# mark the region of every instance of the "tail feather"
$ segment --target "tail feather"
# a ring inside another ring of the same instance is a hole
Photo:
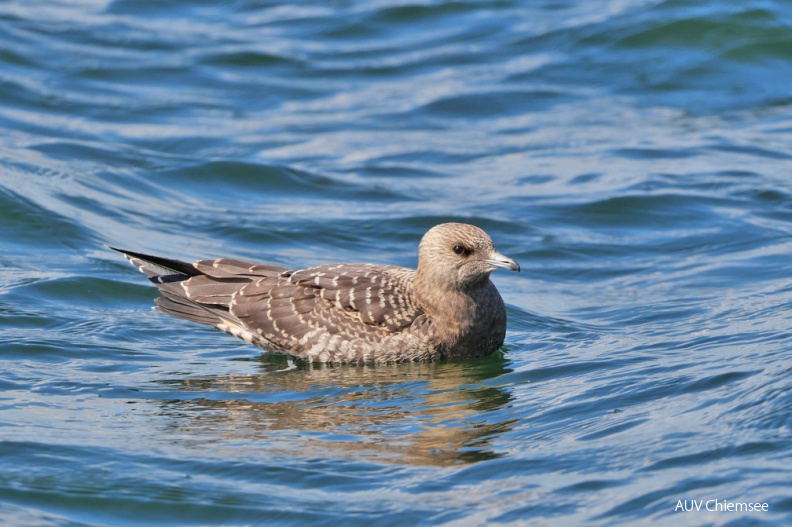
[[[153,281],[161,283],[184,280],[184,279],[202,274],[192,264],[176,260],[138,253],[107,246],[111,249],[121,253],[136,267]]]
[[[157,305],[156,309],[165,313],[181,319],[217,327],[220,324],[227,322],[227,318],[221,315],[220,310],[205,307],[181,296],[173,295],[161,290],[162,296],[154,300]]]
[[[228,306],[234,293],[252,279],[250,276],[252,263],[226,259],[197,262],[204,268],[200,269],[195,265],[176,260],[123,250],[108,246],[108,248],[121,253],[156,285],[161,295],[155,301],[157,310],[181,319],[212,326],[252,343],[258,337],[241,325],[240,321],[230,314]],[[273,266],[261,266],[272,272],[279,272],[280,268]],[[210,276],[207,271],[212,271],[221,276]],[[190,281],[193,277],[198,281],[194,285]]]

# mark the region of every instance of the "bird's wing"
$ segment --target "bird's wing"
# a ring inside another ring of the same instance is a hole
[[[122,251],[160,290],[162,297],[157,299],[158,309],[177,317],[214,326],[249,342],[303,356],[313,353],[331,353],[339,346],[345,350],[350,360],[370,352],[371,346],[407,327],[425,329],[430,320],[415,303],[412,294],[414,271],[398,267],[367,264],[328,265],[293,271],[277,266],[225,258],[188,263],[141,254]]]
[[[411,279],[399,274],[400,268],[389,266],[381,266],[370,264],[340,264],[321,266],[298,271],[289,276],[289,282],[314,288],[323,299],[330,302],[338,309],[348,312],[357,312],[364,323],[381,326],[393,331],[410,324],[422,311],[416,306],[412,296]]]
[[[414,303],[409,285],[409,277],[397,268],[363,264],[323,265],[322,266],[260,278],[243,287],[234,297],[229,310],[248,330],[257,331],[267,339],[287,347],[292,346],[309,333],[339,335],[352,339],[368,339],[389,334],[411,324],[422,312]]]
[[[242,288],[253,281],[266,277],[278,276],[288,270],[279,266],[264,264],[260,264],[228,258],[220,258],[213,260],[200,260],[191,265],[200,273],[183,282],[182,286],[187,297],[194,302],[201,304],[208,304],[229,307],[234,294]]]

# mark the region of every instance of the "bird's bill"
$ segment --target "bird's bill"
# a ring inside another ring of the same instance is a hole
[[[508,257],[497,252],[494,252],[489,259],[486,260],[486,262],[496,268],[505,268],[510,270],[519,272],[520,268],[519,264],[514,260]]]

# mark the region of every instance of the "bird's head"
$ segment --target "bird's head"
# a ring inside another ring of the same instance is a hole
[[[520,271],[519,264],[514,260],[499,253],[495,248],[489,235],[481,229],[473,225],[460,223],[443,223],[432,228],[423,237],[419,247],[418,272],[438,284],[462,290],[474,289],[486,283],[491,272],[498,268]]]

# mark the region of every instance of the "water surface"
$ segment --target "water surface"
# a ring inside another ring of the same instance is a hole
[[[0,4],[0,518],[3,524],[29,526],[318,524],[375,525],[784,525],[792,522],[792,180],[792,97],[792,6],[782,1],[494,1],[175,2],[33,0]],[[228,336],[150,311],[156,289],[105,244],[184,259],[231,256],[295,267],[354,260],[415,266],[417,242],[428,228],[443,221],[473,222],[490,232],[500,251],[520,261],[524,272],[493,275],[508,306],[509,330],[503,352],[481,360],[375,366],[310,366],[265,353]],[[768,512],[675,512],[679,499],[768,503]]]

